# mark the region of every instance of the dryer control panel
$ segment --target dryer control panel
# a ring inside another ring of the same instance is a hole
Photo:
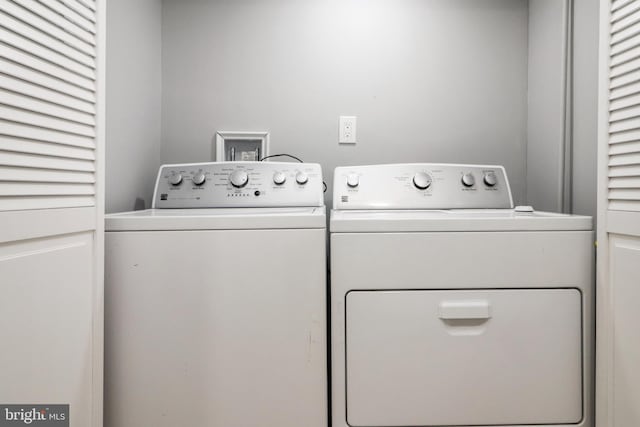
[[[277,207],[319,207],[324,205],[322,172],[320,164],[279,162],[212,162],[208,163],[162,165],[157,177],[153,200],[153,208]]]
[[[401,164],[339,167],[335,169],[334,180],[333,208],[340,210],[367,209],[379,210],[396,209],[505,209],[513,208],[513,201],[506,172],[502,166],[422,163],[424,164]]]

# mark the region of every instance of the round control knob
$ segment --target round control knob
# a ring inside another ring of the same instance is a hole
[[[471,173],[467,173],[463,175],[461,180],[462,184],[466,187],[472,187],[475,183],[475,178],[473,174]]]
[[[171,175],[169,179],[170,184],[176,186],[182,183],[183,177],[180,173],[175,173]]]
[[[306,173],[302,172],[298,172],[296,175],[296,181],[298,184],[303,185],[307,183],[308,181],[308,176]]]
[[[204,173],[202,172],[197,172],[192,178],[192,182],[197,186],[199,186],[205,183],[206,179],[206,177]]]
[[[497,183],[497,178],[494,172],[489,172],[484,175],[484,182],[486,186],[491,187],[495,186]]]
[[[356,174],[349,174],[346,182],[349,188],[354,188],[358,187],[359,183],[359,176]]]
[[[424,172],[419,172],[414,175],[413,179],[413,183],[416,188],[423,190],[427,189],[431,186],[432,182],[432,178],[431,177],[428,173]]]
[[[230,176],[230,181],[233,186],[237,188],[241,188],[247,185],[248,181],[248,176],[246,172],[242,170],[237,170],[233,172],[232,172]]]
[[[280,172],[276,172],[273,176],[273,182],[277,185],[281,185],[285,183],[286,181],[286,176],[284,173]]]

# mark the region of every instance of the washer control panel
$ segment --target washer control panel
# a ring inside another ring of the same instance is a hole
[[[319,207],[324,205],[322,172],[320,164],[277,162],[213,162],[203,163],[162,165],[157,176],[152,208],[192,208],[245,207]]]
[[[361,209],[489,209],[513,208],[513,202],[508,180],[504,167],[485,165],[440,164],[423,163],[425,164],[403,164],[339,167],[335,169],[334,180],[333,208],[338,210]]]

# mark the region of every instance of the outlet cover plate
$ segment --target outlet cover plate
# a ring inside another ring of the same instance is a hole
[[[357,120],[356,116],[340,116],[339,121],[339,143],[344,144],[356,144],[356,124]]]

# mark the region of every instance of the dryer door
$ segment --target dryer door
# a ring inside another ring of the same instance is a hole
[[[576,289],[518,289],[508,290],[351,291],[347,296],[346,305],[347,419],[350,426],[423,426],[545,424],[568,424],[581,422],[582,412],[581,295]]]

